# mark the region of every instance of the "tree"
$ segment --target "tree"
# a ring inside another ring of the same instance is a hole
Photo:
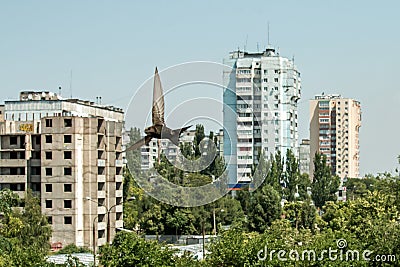
[[[284,183],[283,177],[284,171],[284,164],[282,156],[280,151],[278,151],[275,155],[270,157],[271,165],[268,173],[266,177],[266,183],[271,185],[273,188],[279,192],[282,190],[282,186],[286,186]]]
[[[283,209],[285,218],[290,221],[293,228],[299,229],[303,228],[304,229],[309,229],[314,231],[316,221],[316,217],[317,213],[315,208],[312,204],[310,200],[306,201],[289,202],[285,204]]]
[[[322,208],[326,201],[335,201],[337,197],[336,197],[335,193],[337,192],[339,187],[340,181],[339,177],[331,175],[331,168],[327,165],[326,160],[326,156],[316,153],[314,161],[314,174],[312,184],[312,198],[314,202],[316,207]]]
[[[280,197],[277,191],[271,186],[267,184],[260,189],[255,191],[251,196],[247,214],[248,226],[251,231],[264,232],[271,223],[275,220],[279,218],[281,214],[281,210]]]
[[[114,240],[112,245],[106,245],[100,248],[101,257],[100,258],[100,263],[109,267],[125,267],[134,266],[138,267],[143,266],[162,266],[166,267],[173,266],[199,266],[198,262],[186,254],[182,255],[181,257],[175,256],[176,251],[167,247],[163,247],[155,241],[147,241],[132,233],[122,232],[118,232]]]
[[[47,254],[50,247],[49,241],[51,234],[51,229],[47,222],[47,218],[41,214],[41,210],[38,199],[29,191],[26,194],[23,202],[25,206],[22,211],[13,208],[20,201],[18,196],[9,190],[0,191],[0,207],[5,216],[0,219],[0,266],[36,266],[44,263]]]
[[[141,151],[142,150],[139,149],[135,150],[131,150],[126,153],[127,165],[129,169],[131,174],[135,177],[141,173]],[[140,129],[135,127],[130,129],[129,134],[129,144],[126,146],[128,147],[132,145],[141,138]]]

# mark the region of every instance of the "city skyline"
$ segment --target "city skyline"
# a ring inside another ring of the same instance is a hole
[[[159,9],[155,10],[151,4],[79,2],[59,3],[26,1],[23,6],[12,2],[0,5],[0,32],[4,40],[0,45],[0,71],[4,75],[0,81],[0,102],[13,98],[17,92],[31,89],[57,92],[60,85],[64,96],[72,95],[77,98],[94,100],[98,96],[102,96],[103,103],[118,106],[126,109],[129,99],[142,82],[151,76],[153,67],[158,65],[161,70],[179,63],[196,60],[206,60],[222,63],[222,59],[238,47],[251,51],[263,50],[267,44],[267,26],[270,21],[270,43],[286,57],[294,58],[302,74],[302,97],[299,103],[299,140],[309,137],[308,111],[309,101],[316,93],[337,94],[359,100],[363,108],[363,125],[360,131],[360,175],[394,170],[397,166],[396,158],[400,150],[400,143],[391,141],[400,130],[400,125],[390,119],[400,115],[397,105],[400,101],[400,94],[397,88],[395,72],[400,56],[396,47],[400,40],[398,35],[394,34],[399,21],[396,11],[399,4],[393,1],[374,4],[357,1],[349,2],[321,3],[314,1],[299,3],[293,1],[291,7],[284,3],[253,1],[245,5],[241,3],[189,3],[181,4],[159,3]]]

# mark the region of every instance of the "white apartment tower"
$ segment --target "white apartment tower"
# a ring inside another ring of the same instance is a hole
[[[327,155],[327,163],[331,166],[333,174],[337,175],[341,178],[357,178],[360,176],[359,171],[359,130],[361,126],[361,109],[360,102],[349,98],[344,98],[339,95],[317,95],[310,103],[310,172],[313,173],[313,161],[316,153]]]
[[[263,151],[265,156],[274,155],[278,150],[285,154],[287,149],[291,149],[298,156],[298,125],[297,104],[301,94],[301,82],[300,73],[292,60],[281,56],[272,48],[267,48],[264,52],[252,53],[240,51],[233,51],[223,63],[233,68],[224,72],[224,132],[224,151],[225,161],[230,163],[227,165],[228,170],[230,189],[240,189],[239,184],[251,183],[252,179],[251,174],[252,165],[257,161],[258,151]]]

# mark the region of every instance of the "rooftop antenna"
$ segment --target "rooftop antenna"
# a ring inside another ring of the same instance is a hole
[[[58,89],[59,89],[59,96],[61,96],[61,92],[62,88],[60,85]]]
[[[248,33],[246,36],[246,39],[244,47],[244,51],[246,51],[248,38]]]
[[[257,52],[259,52],[259,43],[257,41]]]
[[[270,24],[268,20],[268,34],[267,32],[268,36],[267,34],[268,39],[267,37],[268,41],[267,39],[268,45],[269,48],[270,46]]]
[[[72,70],[71,68],[70,75],[70,89],[69,87],[70,91],[70,97],[72,100]]]

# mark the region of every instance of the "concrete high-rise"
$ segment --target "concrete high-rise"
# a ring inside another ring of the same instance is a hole
[[[51,242],[63,245],[71,244],[88,247],[105,244],[107,237],[107,213],[110,217],[110,237],[114,237],[116,228],[123,227],[122,193],[123,169],[122,137],[123,111],[118,108],[100,105],[92,102],[75,99],[63,99],[55,94],[47,92],[22,92],[18,101],[8,101],[0,108],[2,120],[0,124],[0,189],[8,188],[16,192],[20,197],[24,197],[24,191],[30,188],[36,195],[40,196],[42,212],[46,216],[53,229]],[[96,233],[94,240],[92,232]]]
[[[287,149],[291,149],[298,156],[298,129],[297,104],[301,94],[301,82],[300,73],[292,60],[281,56],[272,48],[267,48],[264,52],[250,53],[242,51],[233,51],[223,63],[231,68],[224,71],[224,112],[223,116],[224,126],[224,154],[228,172],[230,189],[238,189],[243,184],[251,183],[252,179],[251,174],[253,163],[257,163],[258,154],[261,150],[266,157],[279,151],[285,154]]]
[[[311,175],[313,172],[313,161],[316,152],[327,156],[327,163],[331,166],[333,174],[337,175],[341,178],[356,178],[360,176],[359,171],[359,130],[361,126],[361,109],[360,102],[349,98],[344,98],[339,95],[323,95],[316,95],[314,99],[310,101],[310,167]]]

